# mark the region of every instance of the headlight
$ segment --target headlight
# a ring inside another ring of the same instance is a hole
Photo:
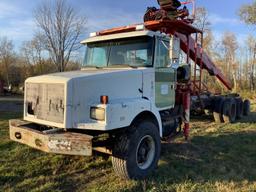
[[[90,112],[90,118],[96,120],[100,121],[104,121],[105,119],[105,109],[96,107],[91,107]]]

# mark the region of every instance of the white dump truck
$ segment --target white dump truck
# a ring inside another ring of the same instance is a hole
[[[191,97],[190,63],[181,64],[180,57],[182,46],[181,37],[186,37],[189,46],[189,34],[201,32],[183,21],[155,21],[137,25],[122,27],[91,34],[90,38],[82,42],[87,48],[85,56],[83,69],[78,71],[59,73],[29,78],[25,83],[24,120],[10,120],[10,138],[15,141],[46,152],[58,154],[90,156],[96,151],[111,155],[114,169],[119,176],[128,179],[139,179],[144,178],[157,167],[161,148],[161,140],[168,138],[181,132],[184,124],[184,135],[188,138],[190,107],[204,103],[205,108],[213,112],[222,121],[224,117],[231,119],[237,112],[236,104],[231,99],[221,100],[219,96],[213,96]],[[192,51],[187,46],[188,54]]]

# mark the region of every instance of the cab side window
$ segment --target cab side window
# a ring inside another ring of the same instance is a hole
[[[164,68],[168,67],[170,63],[169,50],[170,49],[169,42],[166,40],[162,40],[160,39],[158,40],[159,44],[158,42],[157,57],[156,68]]]

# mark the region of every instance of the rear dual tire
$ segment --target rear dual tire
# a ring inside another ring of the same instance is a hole
[[[215,97],[213,111],[213,116],[216,123],[223,123],[224,121],[222,116],[222,112],[223,104],[225,100],[223,97],[217,97],[216,99]]]
[[[236,104],[236,117],[237,119],[241,119],[243,115],[243,102],[241,98],[235,98]]]
[[[235,119],[241,119],[243,115],[246,116],[248,116],[250,113],[250,102],[249,100],[245,100],[244,103],[241,98],[227,98],[223,104],[223,119],[225,123],[233,123],[237,120]]]
[[[214,119],[216,123],[234,123],[236,120],[237,119],[241,118],[243,113],[243,103],[241,98],[233,98],[229,97],[227,98],[223,97],[219,96],[221,97],[216,97],[214,101],[213,114]]]
[[[236,121],[237,113],[237,105],[235,99],[231,98],[226,98],[223,104],[222,113],[224,123],[234,123]]]
[[[243,114],[244,116],[248,116],[250,113],[250,101],[249,100],[245,100],[243,103]]]

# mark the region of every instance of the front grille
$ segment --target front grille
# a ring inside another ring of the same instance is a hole
[[[28,115],[32,115],[33,116],[37,119],[48,121],[56,123],[63,123],[64,121],[65,103],[65,96],[64,98],[65,91],[64,84],[56,84],[36,83],[26,83],[26,98],[25,96],[26,106],[24,106],[28,109],[26,111]]]

